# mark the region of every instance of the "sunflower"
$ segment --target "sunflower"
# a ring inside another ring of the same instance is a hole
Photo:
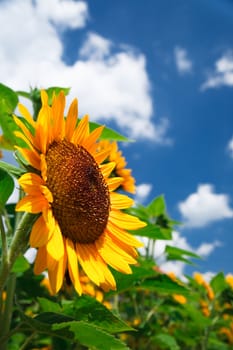
[[[30,235],[30,246],[37,248],[37,253],[34,268],[35,274],[40,274],[47,269],[52,292],[57,293],[63,284],[64,276],[68,275],[77,292],[81,295],[82,291],[79,275],[81,269],[98,286],[105,290],[116,289],[116,283],[109,267],[126,274],[131,272],[130,264],[136,264],[137,252],[135,248],[142,246],[140,242],[126,231],[144,227],[145,223],[133,216],[126,214],[122,210],[130,207],[133,203],[132,199],[115,191],[121,184],[123,179],[119,177],[109,177],[115,166],[114,162],[102,163],[109,155],[109,150],[98,150],[98,139],[104,127],[100,126],[93,131],[89,132],[89,119],[87,115],[77,124],[77,99],[71,103],[66,119],[64,118],[65,98],[64,93],[60,92],[58,96],[53,95],[51,107],[48,102],[48,96],[45,91],[41,91],[42,105],[35,122],[25,106],[19,104],[19,110],[23,118],[15,117],[16,122],[20,130],[15,135],[24,141],[28,147],[15,147],[28,164],[28,171],[23,174],[19,180],[19,184],[26,194],[17,205],[16,210],[38,214],[38,217],[32,228]]]
[[[123,190],[134,194],[136,191],[135,184],[135,180],[133,176],[131,174],[131,169],[127,169],[126,167],[127,163],[124,156],[122,155],[122,151],[118,150],[118,145],[116,141],[111,142],[108,140],[100,140],[99,143],[99,150],[107,149],[111,150],[107,159],[110,163],[111,161],[115,162],[115,166],[112,172],[115,176],[117,176],[122,177],[123,181],[122,179],[121,187]]]

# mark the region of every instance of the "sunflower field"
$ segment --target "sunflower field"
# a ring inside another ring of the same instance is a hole
[[[181,224],[168,216],[164,195],[159,195],[146,206],[134,202],[132,198],[136,187],[134,177],[120,148],[120,143],[130,141],[125,137],[105,126],[92,122],[87,115],[78,118],[78,103],[77,99],[66,105],[69,88],[51,87],[45,90],[14,91],[10,88],[0,83],[0,233],[0,350],[27,350],[31,349],[78,350],[228,350],[233,349],[233,275],[225,275],[220,272],[207,281],[198,271],[191,276],[186,275],[181,278],[172,273],[165,273],[160,266],[160,261],[178,261],[194,265],[200,258],[195,253],[167,244],[162,257],[155,258],[157,241],[171,241],[175,230]],[[27,105],[19,103],[22,98]]]

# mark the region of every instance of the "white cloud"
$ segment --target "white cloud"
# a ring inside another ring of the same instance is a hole
[[[110,40],[108,40],[97,34],[92,32],[91,32],[87,34],[87,39],[84,44],[81,48],[79,52],[79,54],[82,58],[90,60],[101,60],[106,57],[110,55],[110,52],[112,44]]]
[[[135,202],[138,203],[142,204],[148,197],[152,189],[152,184],[144,183],[141,184],[136,186]]]
[[[28,261],[31,265],[34,262],[36,257],[37,249],[33,248],[28,248],[24,255],[24,256]]]
[[[174,273],[176,277],[185,282],[186,280],[185,275],[184,277],[186,264],[184,262],[180,261],[167,261],[160,265],[161,270],[165,273]]]
[[[215,241],[211,243],[202,243],[197,249],[195,253],[203,258],[204,258],[210,255],[214,250],[216,248],[222,245],[221,242],[217,241]]]
[[[73,65],[68,65],[62,60],[63,50],[63,43],[58,31],[65,28],[79,28],[84,26],[89,16],[87,3],[68,0],[36,1],[20,0],[0,1],[0,20],[1,24],[0,39],[1,44],[0,61],[0,68],[1,82],[15,89],[28,90],[30,86],[44,88],[51,86],[66,86],[71,87],[70,102],[71,98],[78,97],[80,115],[88,113],[92,120],[99,120],[103,121],[112,120],[128,136],[134,138],[146,138],[159,143],[168,143],[166,136],[168,125],[167,119],[163,119],[154,124],[152,120],[154,112],[151,94],[151,86],[146,67],[146,59],[142,53],[136,53],[127,46],[115,47],[113,42],[95,33],[87,34],[86,40],[79,49],[79,56]]]
[[[83,1],[65,0],[36,0],[36,4],[37,10],[39,15],[50,20],[55,24],[64,28],[80,28],[84,27],[88,18],[88,8],[87,4]]]
[[[221,246],[221,242],[217,241],[209,242],[205,242],[201,243],[198,247],[192,247],[187,240],[186,237],[182,236],[180,232],[173,232],[171,240],[156,240],[154,252],[154,257],[157,263],[160,267],[162,271],[167,272],[173,272],[178,277],[184,280],[184,275],[187,264],[181,261],[166,261],[165,249],[167,245],[189,251],[195,253],[203,258],[207,258],[217,247]],[[145,248],[148,243],[148,238],[140,238],[143,242],[145,247],[141,248],[140,250],[142,254],[145,254]]]
[[[178,72],[182,74],[186,73],[190,73],[192,70],[192,62],[188,57],[187,51],[183,48],[179,47],[176,47],[174,50],[175,61]]]
[[[12,193],[7,202],[8,204],[17,203],[19,200],[19,185],[16,179],[14,177],[13,181],[14,179],[14,189]]]
[[[177,232],[173,232],[173,239],[170,241],[159,241],[159,245],[158,250],[159,253],[162,258],[160,264],[160,268],[165,272],[172,272],[178,277],[182,279],[180,280],[185,280],[184,273],[185,275],[185,269],[187,264],[181,261],[165,261],[165,260],[162,254],[166,247],[168,245],[189,251],[194,253],[198,255],[202,258],[207,258],[211,254],[212,254],[215,249],[221,245],[221,242],[215,241],[208,243],[204,242],[200,244],[197,248],[192,247],[187,241],[187,239]]]
[[[201,273],[202,276],[204,280],[205,280],[208,284],[215,275],[216,277],[216,272],[210,271],[206,271],[208,272]]]
[[[228,151],[232,159],[233,157],[233,135],[232,137],[228,143],[227,148]]]
[[[212,185],[208,184],[202,184],[197,187],[197,192],[191,194],[183,201],[178,204],[178,207],[184,219],[186,227],[203,227],[216,221],[224,219],[233,217],[233,211],[229,205],[229,197],[225,194],[218,194],[214,193],[214,189]]]
[[[202,84],[201,89],[205,90],[209,88],[214,88],[222,86],[233,86],[233,52],[227,52],[220,58],[215,62],[215,69],[208,76],[207,80]]]

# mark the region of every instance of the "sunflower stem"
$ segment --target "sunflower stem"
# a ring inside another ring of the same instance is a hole
[[[29,233],[32,226],[32,225],[37,217],[38,216],[30,213],[24,213],[17,227],[9,248],[9,250],[5,258],[2,262],[2,264],[0,274],[0,293],[2,293],[10,273],[10,271],[15,261],[20,254],[25,252],[26,249],[28,244]]]
[[[2,213],[0,216],[0,225],[1,237],[2,245],[1,243],[2,249],[2,259],[1,263],[3,267],[7,261],[8,248],[7,245],[7,239],[5,230],[3,222]]]
[[[16,275],[11,273],[8,279],[6,291],[6,298],[4,308],[3,317],[1,329],[1,335],[5,335],[9,333],[11,324],[12,314],[13,300],[15,291],[16,279]],[[1,343],[0,348],[0,350],[7,350],[7,338],[6,341]]]
[[[28,213],[24,213],[16,229],[10,245],[9,249],[7,249],[7,242],[3,223],[1,218],[0,223],[0,227],[2,239],[2,262],[0,274],[0,295],[1,295],[7,283],[6,294],[6,301],[4,307],[4,311],[2,307],[1,322],[3,326],[0,327],[0,335],[3,337],[9,333],[11,324],[12,314],[13,299],[15,292],[16,277],[14,273],[11,273],[11,269],[14,263],[19,255],[25,252],[26,248],[27,248],[29,235],[32,225],[37,217],[38,216]],[[4,341],[0,346],[0,350],[4,350],[7,349],[7,340],[4,344]]]
[[[24,253],[28,245],[29,237],[30,232],[33,224],[38,217],[39,216],[34,214],[28,213],[24,213],[19,224],[17,228],[10,247],[9,254],[9,263],[11,268],[13,264],[18,256],[22,253]]]

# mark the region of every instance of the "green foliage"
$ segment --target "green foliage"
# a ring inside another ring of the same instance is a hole
[[[161,333],[157,335],[156,335],[152,338],[152,342],[156,345],[160,345],[163,350],[163,348],[173,350],[180,350],[180,348],[177,343],[174,337],[168,334],[165,334]]]
[[[210,286],[212,287],[215,294],[220,294],[226,289],[227,285],[224,274],[221,272],[212,278]]]
[[[19,178],[25,171],[22,169],[14,166],[10,164],[6,163],[2,161],[0,161],[0,171],[4,171],[16,178]]]
[[[172,240],[172,232],[174,229],[174,225],[180,224],[176,221],[175,221],[169,217],[166,211],[166,207],[164,197],[163,195],[155,198],[149,205],[145,207],[141,205],[139,205],[128,210],[129,213],[138,217],[142,220],[147,223],[147,226],[139,230],[135,231],[130,231],[134,234],[156,240],[157,239],[168,240]]]
[[[1,210],[5,205],[8,199],[12,193],[14,189],[14,182],[11,176],[5,171],[0,168],[0,207],[0,213],[1,211]]]
[[[4,138],[0,138],[0,147],[2,148],[9,149],[13,149],[13,145],[17,142],[14,132],[18,129],[13,119],[13,115],[12,115],[16,107],[18,102],[18,98],[16,92],[13,91],[13,90],[6,86],[2,84],[0,84],[0,126],[3,132]]]
[[[116,333],[133,330],[131,327],[130,327],[116,316],[102,304],[93,298],[88,296],[84,296],[71,301],[69,300],[62,301],[62,306],[47,299],[43,298],[38,299],[39,303],[43,310],[57,312],[62,313],[67,316],[72,318],[72,321],[83,321],[93,325],[111,333]]]
[[[192,262],[185,257],[188,256],[192,258],[200,259],[200,257],[196,254],[192,252],[182,249],[175,247],[174,247],[167,245],[165,251],[167,255],[167,259],[170,260],[182,261],[188,264],[192,264]]]
[[[11,272],[16,274],[20,275],[24,272],[28,270],[30,268],[30,264],[29,263],[24,256],[19,256],[15,262],[12,268]]]

